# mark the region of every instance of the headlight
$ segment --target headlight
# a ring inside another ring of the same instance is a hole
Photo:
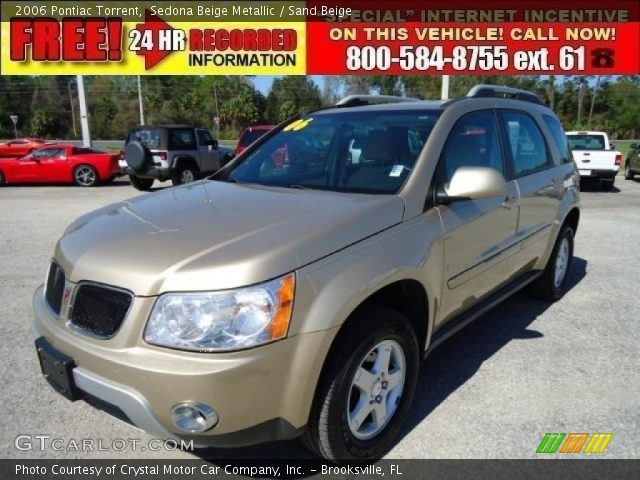
[[[292,309],[295,280],[293,273],[260,285],[234,290],[214,292],[174,293],[161,295],[156,302],[146,327],[144,337],[147,342],[156,345],[189,350],[226,351],[247,348],[271,342],[283,338],[287,335]]]

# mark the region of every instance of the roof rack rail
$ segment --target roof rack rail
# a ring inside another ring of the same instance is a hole
[[[536,94],[529,91],[500,85],[493,85],[479,84],[470,89],[466,96],[471,98],[492,97],[496,97],[509,98],[528,102],[543,105],[542,101],[540,99]]]
[[[416,98],[385,95],[349,95],[336,103],[335,107],[349,107],[387,103],[416,102],[421,100]]]

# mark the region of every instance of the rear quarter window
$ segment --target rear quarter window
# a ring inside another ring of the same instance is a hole
[[[159,129],[142,129],[130,132],[128,137],[126,143],[127,144],[134,141],[137,141],[141,143],[145,146],[150,149],[160,149],[161,133]]]

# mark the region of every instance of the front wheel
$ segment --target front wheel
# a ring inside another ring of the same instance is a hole
[[[368,460],[380,458],[391,446],[406,418],[414,396],[419,370],[419,342],[411,322],[401,313],[393,309],[372,304],[361,309],[345,331],[341,333],[328,359],[319,384],[305,435],[305,443],[320,456],[333,461],[348,460]]]
[[[628,161],[625,170],[625,179],[628,180],[633,180],[634,178],[634,172],[631,170],[629,162]]]
[[[73,175],[73,180],[76,185],[83,187],[93,187],[99,183],[99,177],[96,170],[92,166],[88,165],[80,165],[74,170]]]
[[[543,273],[527,287],[527,293],[534,297],[549,301],[554,301],[558,300],[566,293],[572,265],[573,261],[574,239],[574,233],[571,227],[564,225],[561,230],[556,241],[554,248]]]

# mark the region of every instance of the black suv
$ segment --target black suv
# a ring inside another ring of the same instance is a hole
[[[161,126],[140,126],[130,131],[125,142],[124,157],[126,163],[121,172],[129,176],[131,183],[138,190],[149,190],[155,179],[162,181],[171,180],[176,185],[192,182],[207,174],[213,173],[219,169],[233,157],[233,151],[219,145],[208,129],[183,125],[165,125]]]

